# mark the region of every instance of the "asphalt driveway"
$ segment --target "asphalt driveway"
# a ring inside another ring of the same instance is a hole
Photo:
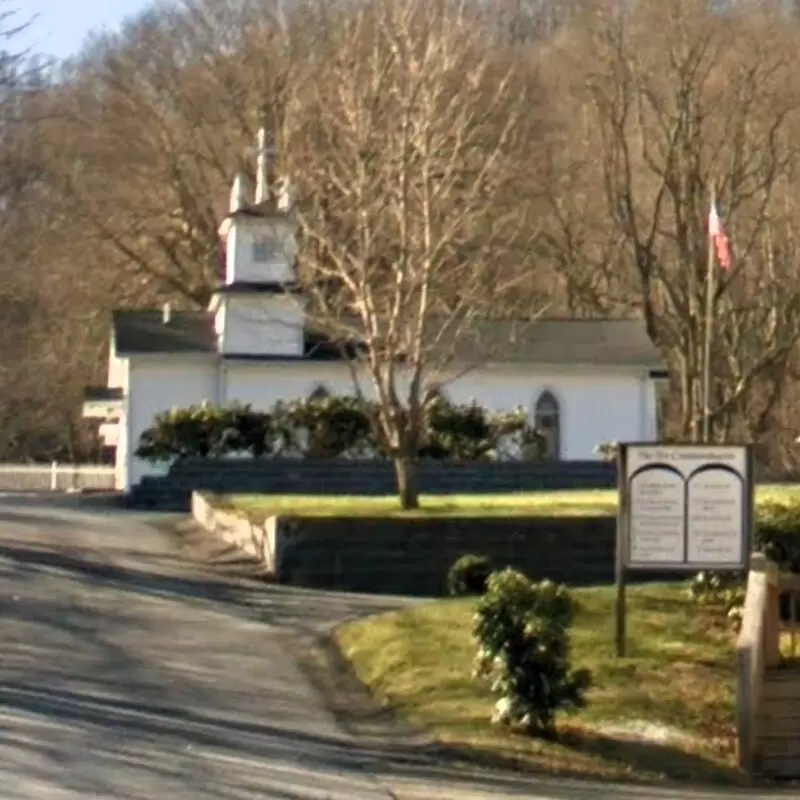
[[[424,759],[398,758],[355,741],[340,728],[292,655],[296,635],[356,613],[395,606],[398,600],[307,592],[234,579],[184,559],[171,536],[153,525],[163,518],[55,502],[50,497],[0,496],[0,796],[5,800],[167,800],[386,800],[483,800],[505,796],[544,800],[657,800],[674,797],[695,800],[738,796],[704,792],[643,790],[524,779],[503,774],[471,773]]]

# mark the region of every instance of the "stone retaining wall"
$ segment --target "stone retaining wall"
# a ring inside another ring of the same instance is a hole
[[[228,542],[242,547],[248,554],[258,557],[278,582],[309,587],[376,593],[439,596],[446,592],[446,574],[457,557],[469,553],[488,556],[496,567],[515,566],[536,580],[546,578],[572,585],[601,585],[613,582],[616,520],[612,517],[538,517],[328,518],[271,517],[258,524],[215,509],[208,499],[195,492],[192,509],[196,520]],[[663,580],[678,576],[651,573],[638,579]]]
[[[260,563],[269,575],[275,576],[277,572],[276,549],[276,535],[275,531],[277,518],[269,517],[261,523],[255,523],[242,516],[215,506],[211,497],[203,493],[193,492],[191,499],[191,513],[196,522],[223,542],[237,548]]]
[[[217,493],[250,493],[332,495],[388,495],[396,491],[393,468],[389,462],[333,459],[187,459],[175,463],[167,476],[146,478],[131,491],[130,505],[141,508],[188,509],[191,491],[202,490]],[[603,489],[616,487],[616,470],[614,464],[598,461],[531,462],[462,462],[428,461],[419,463],[419,481],[424,493],[431,494],[485,494],[524,491],[549,491],[573,489]]]

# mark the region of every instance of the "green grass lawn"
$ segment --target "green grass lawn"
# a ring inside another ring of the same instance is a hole
[[[560,741],[546,742],[489,725],[493,701],[486,685],[470,677],[475,648],[471,635],[474,600],[450,599],[348,623],[336,631],[337,643],[358,677],[381,702],[393,706],[411,721],[428,727],[440,741],[466,754],[513,764],[517,769],[593,778],[706,780],[736,784],[741,779],[734,767],[734,636],[720,615],[696,607],[687,599],[685,585],[651,585],[629,589],[629,657],[618,661],[613,655],[613,590],[609,588],[575,590],[579,607],[573,637],[575,666],[589,667],[595,677],[587,709],[560,719]],[[681,732],[683,739],[659,743],[638,739],[628,731],[613,730],[613,726],[634,723],[658,723]]]
[[[297,516],[525,516],[585,516],[608,515],[616,513],[616,491],[595,490],[591,491],[532,492],[489,495],[422,495],[420,510],[411,512],[401,511],[397,497],[278,495],[235,495],[220,498],[221,505],[234,508],[253,518],[261,518],[273,514],[291,514]],[[800,485],[775,485],[759,487],[757,491],[757,502],[774,501],[800,501]]]
[[[269,514],[289,513],[300,516],[436,516],[532,515],[545,516],[553,514],[579,516],[614,513],[616,504],[614,493],[605,491],[588,491],[584,492],[518,493],[491,495],[423,495],[419,511],[401,511],[397,497],[392,496],[372,497],[361,496],[251,495],[231,496],[223,500],[249,515],[262,517]]]

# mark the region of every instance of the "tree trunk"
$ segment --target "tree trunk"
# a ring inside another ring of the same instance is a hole
[[[399,454],[394,457],[394,464],[398,494],[402,510],[411,510],[419,508],[419,492],[416,462],[406,454]]]

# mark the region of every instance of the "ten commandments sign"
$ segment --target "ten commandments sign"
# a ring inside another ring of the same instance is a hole
[[[620,458],[621,520],[624,531],[622,542],[624,567],[634,570],[655,569],[704,569],[739,570],[748,566],[753,500],[750,448],[742,445],[671,445],[627,444],[621,446]]]

